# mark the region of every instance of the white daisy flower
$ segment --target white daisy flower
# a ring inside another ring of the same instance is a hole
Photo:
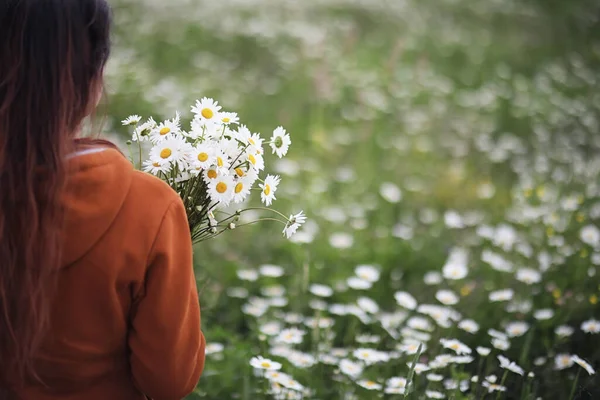
[[[529,328],[529,324],[525,322],[519,321],[515,321],[517,322],[512,322],[506,325],[506,331],[509,337],[518,337],[523,335],[527,332]]]
[[[356,276],[362,279],[372,283],[379,281],[380,274],[379,270],[375,267],[371,265],[360,265],[355,268],[355,272]]]
[[[220,149],[215,149],[213,157],[214,162],[214,166],[215,166],[219,175],[229,175],[230,162],[228,156]]]
[[[429,381],[438,382],[443,380],[443,375],[440,375],[431,373],[426,376],[426,377]]]
[[[554,311],[551,309],[541,309],[534,312],[534,317],[538,320],[546,320],[551,319],[554,315]]]
[[[208,168],[212,165],[216,163],[215,154],[215,150],[210,144],[202,143],[194,148],[191,154],[191,163],[193,168],[199,168],[203,170]]]
[[[187,160],[186,159],[186,151],[187,143],[180,139],[172,138],[163,141],[159,143],[150,150],[150,161],[162,164],[167,163],[178,166],[180,170],[186,169]]]
[[[567,337],[571,336],[574,332],[574,328],[571,327],[567,325],[561,325],[555,328],[555,334],[560,337]]]
[[[487,388],[488,389],[488,393],[492,393],[496,391],[500,392],[504,392],[508,389],[506,387],[498,384],[492,383],[491,383],[488,381],[484,381],[482,384],[482,386]]]
[[[514,295],[514,291],[511,289],[502,289],[504,290],[499,290],[491,292],[490,292],[489,296],[489,300],[493,302],[508,301],[512,299]]]
[[[569,354],[562,353],[557,355],[556,354],[554,361],[555,369],[560,370],[568,368],[572,366],[574,362],[571,355]]]
[[[600,333],[600,321],[594,319],[590,319],[590,320],[585,321],[581,324],[581,328],[583,332],[587,333],[594,334]]]
[[[372,314],[376,314],[378,313],[380,309],[378,304],[373,300],[367,297],[362,296],[357,299],[357,305],[363,310],[368,313]]]
[[[167,162],[162,163],[158,161],[147,160],[143,162],[142,170],[145,172],[150,173],[157,176],[161,173],[166,174],[171,170],[171,164]]]
[[[597,248],[600,244],[600,230],[596,226],[592,225],[587,225],[582,228],[580,232],[580,239],[585,243],[592,247]]]
[[[414,316],[410,318],[409,318],[406,325],[413,329],[416,329],[424,331],[431,332],[435,329],[434,328],[428,319],[418,316]]]
[[[424,372],[431,370],[431,368],[425,364],[421,363],[416,363],[415,365],[414,372],[418,375],[419,375]],[[412,367],[412,363],[407,363],[407,365],[410,369]]]
[[[459,302],[459,298],[453,291],[449,290],[439,290],[435,295],[436,299],[445,305],[454,305],[458,303]]]
[[[351,377],[355,378],[361,375],[363,371],[363,366],[359,363],[352,361],[348,359],[342,359],[339,364],[340,372]]]
[[[400,377],[392,377],[387,380],[386,385],[389,388],[402,388],[402,389],[406,388],[408,383],[407,379]]]
[[[442,393],[437,391],[426,390],[426,392],[425,393],[427,398],[434,399],[444,399],[445,397],[446,396]]]
[[[181,133],[180,122],[180,118],[178,112],[173,120],[166,120],[158,125],[152,129],[149,135],[152,143],[157,144],[162,142],[168,140],[175,138]]]
[[[199,119],[205,121],[211,121],[211,122],[220,120],[220,114],[221,106],[219,106],[217,101],[216,101],[211,98],[207,98],[205,97],[200,100],[197,100],[195,106],[192,107],[191,110],[196,116]]]
[[[480,355],[484,357],[490,354],[491,353],[491,349],[484,347],[483,347],[480,346],[476,348],[477,353]]]
[[[220,123],[226,125],[234,124],[238,124],[239,122],[239,118],[237,114],[238,113],[230,112],[221,112],[220,115]]]
[[[281,266],[277,265],[269,264],[264,264],[260,266],[259,270],[260,274],[266,277],[278,278],[284,275],[285,271],[284,270]]]
[[[226,206],[232,201],[234,194],[235,183],[233,179],[230,175],[220,175],[216,178],[211,180],[209,184],[209,194],[212,200],[219,203],[224,206]]]
[[[202,177],[205,183],[209,185],[216,180],[219,176],[219,175],[215,166],[209,168],[204,170],[202,174]]]
[[[262,356],[259,356],[251,358],[250,363],[251,366],[256,369],[268,370],[272,371],[273,370],[277,370],[281,369],[281,364],[272,360],[264,358]]]
[[[464,249],[460,248],[456,248],[451,251],[449,258],[442,269],[443,277],[450,280],[458,280],[462,279],[466,277],[468,273],[467,262],[468,264],[468,252]]]
[[[276,154],[280,158],[286,155],[291,144],[290,136],[283,127],[279,127],[274,130],[273,135],[269,143],[273,154]]]
[[[261,171],[264,169],[265,165],[262,155],[258,154],[254,154],[250,152],[246,151],[246,160],[252,168],[253,168],[257,171]]]
[[[505,340],[497,338],[493,338],[491,341],[492,346],[497,349],[504,351],[508,350],[510,347],[510,342],[507,340]]]
[[[283,329],[276,338],[276,342],[280,343],[291,344],[299,344],[303,342],[303,338],[306,332],[302,330],[295,328],[291,328],[287,329]]]
[[[148,141],[150,137],[150,134],[157,124],[151,116],[148,120],[140,125],[136,126],[132,135],[132,141],[136,143],[139,139],[140,142]]]
[[[425,274],[423,280],[426,285],[430,285],[431,286],[440,284],[442,281],[442,274],[436,271],[430,271]]]
[[[353,352],[353,356],[358,359],[365,362],[368,366],[376,363],[389,361],[389,354],[374,349],[364,348],[358,348]]]
[[[320,284],[311,284],[309,287],[309,291],[313,294],[320,297],[328,297],[332,296],[334,292],[332,288],[329,286],[324,285]]]
[[[595,371],[591,365],[577,355],[572,355],[571,358],[572,361],[580,366],[585,369],[588,374],[590,375],[594,375]]]
[[[258,280],[259,276],[258,271],[257,271],[253,269],[240,269],[242,270],[237,270],[237,272],[236,273],[239,279],[252,282]]]
[[[473,334],[477,333],[479,329],[479,325],[473,320],[469,319],[465,319],[465,320],[460,321],[458,325],[459,328],[465,331]]]
[[[280,176],[267,175],[263,183],[259,184],[259,186],[262,190],[261,191],[261,200],[265,205],[270,206],[274,200],[276,200],[275,194],[277,190],[278,186],[280,182]]]
[[[210,355],[222,352],[224,349],[224,345],[220,343],[207,343],[205,349],[205,353],[206,355]]]
[[[282,233],[289,239],[306,221],[306,217],[301,210],[298,214],[294,215],[290,215],[289,221],[287,223]]]
[[[409,355],[413,355],[420,351],[422,354],[427,348],[427,346],[423,343],[417,340],[407,339],[405,339],[403,343],[398,346],[398,349],[404,353],[408,354]]]
[[[445,339],[443,338],[439,340],[443,347],[453,350],[458,354],[471,354],[472,350],[467,346],[463,343],[455,339]]]
[[[395,299],[398,304],[400,306],[410,310],[414,310],[417,306],[417,302],[413,296],[410,293],[402,291],[399,291],[394,294]]]
[[[527,268],[524,268],[517,270],[516,279],[529,285],[541,282],[541,273],[535,269]]]
[[[232,201],[237,204],[244,202],[250,193],[252,185],[247,178],[243,178],[235,181],[234,192],[233,196]]]
[[[357,384],[362,387],[369,390],[376,390],[378,391],[382,389],[382,385],[376,382],[369,380],[360,380],[356,382],[358,383]]]
[[[141,120],[141,116],[137,115],[131,115],[122,121],[122,126],[137,125]]]
[[[520,367],[513,361],[511,361],[507,358],[501,355],[498,355],[497,357],[500,363],[500,367],[508,370],[515,373],[523,376],[524,374],[524,370]]]

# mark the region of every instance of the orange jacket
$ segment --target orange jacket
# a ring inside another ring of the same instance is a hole
[[[59,272],[58,289],[54,300],[50,331],[36,364],[38,373],[45,385],[33,384],[15,393],[18,398],[28,400],[129,400],[151,398],[155,400],[175,400],[186,396],[195,388],[204,365],[205,341],[200,329],[200,312],[197,289],[192,264],[192,248],[184,206],[178,195],[159,179],[133,169],[131,163],[115,149],[103,149],[98,152],[77,155],[69,159],[69,179],[64,202],[67,211],[63,250],[64,265]]]

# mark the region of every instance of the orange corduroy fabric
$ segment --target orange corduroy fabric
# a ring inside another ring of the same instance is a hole
[[[149,398],[156,400],[173,400],[183,398],[195,388],[204,366],[205,340],[200,328],[200,311],[196,281],[193,273],[191,241],[184,207],[178,195],[160,180],[133,169],[131,163],[116,150],[107,148],[99,152],[75,156],[68,160],[69,178],[64,198],[66,221],[63,237],[63,265],[59,272],[57,292],[53,302],[50,331],[36,362],[37,371],[45,385],[33,383],[24,388],[12,390],[17,399],[32,400],[133,400]]]

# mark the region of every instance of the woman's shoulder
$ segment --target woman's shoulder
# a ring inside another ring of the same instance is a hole
[[[166,209],[173,203],[181,200],[180,195],[164,181],[150,174],[134,169],[129,194],[130,200],[139,203],[140,207],[158,209]]]

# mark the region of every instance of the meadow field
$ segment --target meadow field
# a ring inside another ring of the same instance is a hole
[[[281,226],[267,222],[238,228],[195,247],[195,264],[203,315],[202,327],[208,341],[206,369],[192,399],[458,399],[600,399],[600,239],[600,5],[597,1],[511,0],[114,0],[115,24],[114,53],[107,71],[107,116],[104,130],[126,149],[127,131],[119,122],[131,114],[169,118],[178,110],[185,116],[194,100],[210,96],[266,138],[281,124],[290,133],[293,143],[285,160],[266,154],[267,170],[283,177],[274,207],[286,215],[303,209],[309,220],[290,241],[281,236]],[[261,217],[259,211],[242,215],[245,221]]]

